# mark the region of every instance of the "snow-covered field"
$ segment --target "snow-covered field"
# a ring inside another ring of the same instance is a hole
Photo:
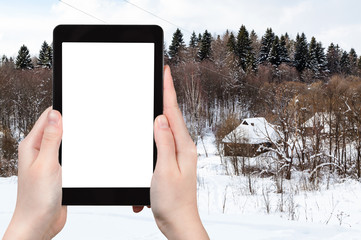
[[[251,183],[254,193],[250,194],[248,178],[243,176],[229,176],[225,174],[225,170],[215,149],[212,135],[207,135],[204,140],[208,155],[208,159],[205,155],[203,145],[198,145],[199,154],[198,169],[198,201],[201,217],[211,239],[343,239],[361,239],[361,183],[353,180],[349,180],[331,184],[328,189],[322,185],[320,191],[303,191],[299,180],[292,180],[284,183],[285,193],[282,200],[281,194],[276,193],[274,181],[267,178],[251,178]],[[66,226],[56,239],[165,239],[158,229],[152,216],[151,209],[146,209],[138,214],[134,214],[130,207],[113,207],[69,207]],[[16,189],[17,177],[0,178],[0,236],[2,236],[12,215],[16,199]]]

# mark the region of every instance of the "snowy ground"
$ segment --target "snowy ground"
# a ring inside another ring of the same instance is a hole
[[[209,157],[205,157],[203,145],[199,144],[198,181],[198,201],[201,217],[211,239],[342,239],[361,239],[361,183],[351,180],[340,183],[331,184],[328,190],[323,187],[321,191],[303,191],[298,180],[283,183],[289,194],[284,194],[282,201],[281,195],[275,193],[275,183],[269,178],[253,178],[251,182],[255,193],[250,194],[249,187],[249,181],[247,177],[231,177],[226,175],[213,143],[213,136],[209,135],[204,140]],[[55,239],[165,239],[156,226],[150,208],[138,214],[134,214],[130,207],[69,207],[67,223],[64,229]],[[11,217],[16,198],[16,177],[10,178],[0,178],[0,236],[2,236]],[[267,213],[266,202],[269,202],[269,214]]]

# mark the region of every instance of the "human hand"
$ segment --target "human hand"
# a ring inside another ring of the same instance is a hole
[[[167,65],[164,70],[164,102],[163,110],[164,114],[157,117],[154,123],[154,131],[158,157],[156,167],[152,179],[150,192],[151,202],[151,208],[157,224],[162,233],[169,239],[209,239],[209,238],[202,224],[198,213],[196,192],[197,190],[197,154],[195,145],[192,140],[185,125],[182,114],[178,106],[176,95],[169,67]],[[135,212],[141,211],[144,207],[132,207]]]
[[[51,239],[64,227],[67,214],[67,207],[61,205],[62,193],[62,180],[61,168],[58,159],[59,148],[62,136],[62,120],[59,112],[51,109],[50,107],[42,114],[27,137],[19,144],[18,181],[18,192],[16,206],[12,219],[5,234],[3,239]]]

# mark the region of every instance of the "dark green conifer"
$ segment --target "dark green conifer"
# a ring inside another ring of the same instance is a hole
[[[18,52],[18,56],[17,56],[15,64],[17,69],[33,69],[34,67],[32,63],[32,61],[29,52],[28,48],[24,45],[23,44]]]

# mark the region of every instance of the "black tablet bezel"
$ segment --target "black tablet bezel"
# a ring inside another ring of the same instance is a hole
[[[147,43],[154,43],[154,118],[163,113],[163,31],[161,27],[154,25],[58,25],[53,32],[53,108],[62,113],[62,42],[104,42]],[[63,188],[63,192],[62,205],[150,205],[150,188]],[[153,138],[153,172],[156,164],[157,151],[155,143]],[[61,155],[61,145],[59,151],[59,163],[61,164],[62,160]]]

